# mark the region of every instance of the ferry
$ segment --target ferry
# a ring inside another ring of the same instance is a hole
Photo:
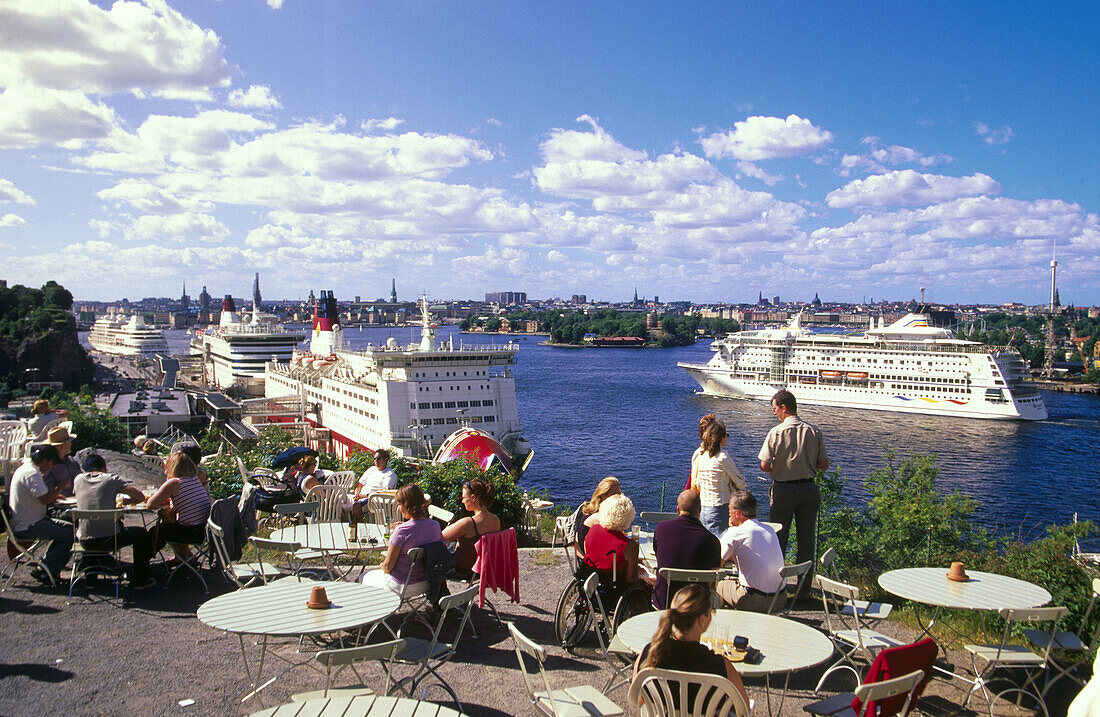
[[[490,436],[504,447],[519,473],[533,454],[529,442],[522,436],[512,371],[519,345],[513,342],[501,345],[468,345],[437,342],[425,296],[420,298],[421,338],[402,347],[392,336],[382,345],[356,350],[345,348],[333,292],[323,290],[315,306],[308,352],[295,352],[289,363],[267,362],[265,373],[265,397],[302,397],[308,423],[329,430],[336,453],[344,456],[361,449],[394,448],[400,455],[429,458],[460,428],[472,428]]]
[[[133,315],[129,317],[105,317],[97,320],[91,328],[88,339],[93,348],[103,353],[121,356],[151,357],[157,354],[168,354],[167,342],[162,331],[147,325],[141,315]]]
[[[270,361],[289,363],[295,349],[305,338],[304,332],[288,330],[271,316],[262,314],[258,305],[254,302],[250,319],[243,311],[239,316],[233,298],[227,295],[223,300],[219,323],[216,327],[197,330],[191,340],[190,350],[192,355],[201,356],[204,372],[210,383],[221,388],[237,387],[249,395],[263,396],[266,365]]]
[[[738,332],[712,342],[713,356],[707,364],[677,363],[699,383],[704,394],[734,398],[768,400],[782,387],[790,391],[800,404],[820,405],[972,418],[1014,420],[1046,420],[1047,410],[1040,392],[1030,380],[1028,368],[1019,353],[1011,347],[994,347],[956,338],[950,330],[932,326],[926,314],[910,313],[886,327],[881,317],[861,334],[832,334],[811,332],[801,326],[801,315],[795,316],[786,327]]]

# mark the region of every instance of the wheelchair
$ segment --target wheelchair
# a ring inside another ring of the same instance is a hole
[[[651,588],[641,581],[625,586],[619,584],[618,577],[614,569],[610,572],[598,570],[580,563],[573,579],[560,596],[554,617],[555,637],[563,649],[570,650],[576,646],[584,639],[594,622],[601,632],[602,644],[609,645],[618,626],[631,617],[652,610],[651,599]],[[599,574],[599,584],[591,602],[585,595],[584,586],[586,580],[594,572]],[[606,612],[608,605],[615,605],[610,614]]]

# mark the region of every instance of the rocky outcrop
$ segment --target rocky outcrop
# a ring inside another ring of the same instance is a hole
[[[63,327],[55,326],[15,344],[8,341],[0,341],[0,375],[9,374],[20,384],[30,381],[62,381],[66,390],[76,390],[91,379],[93,365],[86,352],[79,342],[74,321]]]

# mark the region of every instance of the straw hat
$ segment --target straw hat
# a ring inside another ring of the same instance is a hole
[[[70,434],[68,428],[64,426],[59,426],[50,430],[47,435],[47,443],[55,446],[70,443],[77,437],[76,434]]]

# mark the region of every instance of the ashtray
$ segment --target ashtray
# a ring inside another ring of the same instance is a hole
[[[326,609],[331,607],[332,603],[328,598],[324,587],[320,586],[316,586],[311,589],[310,596],[306,603],[306,607],[310,609]]]

